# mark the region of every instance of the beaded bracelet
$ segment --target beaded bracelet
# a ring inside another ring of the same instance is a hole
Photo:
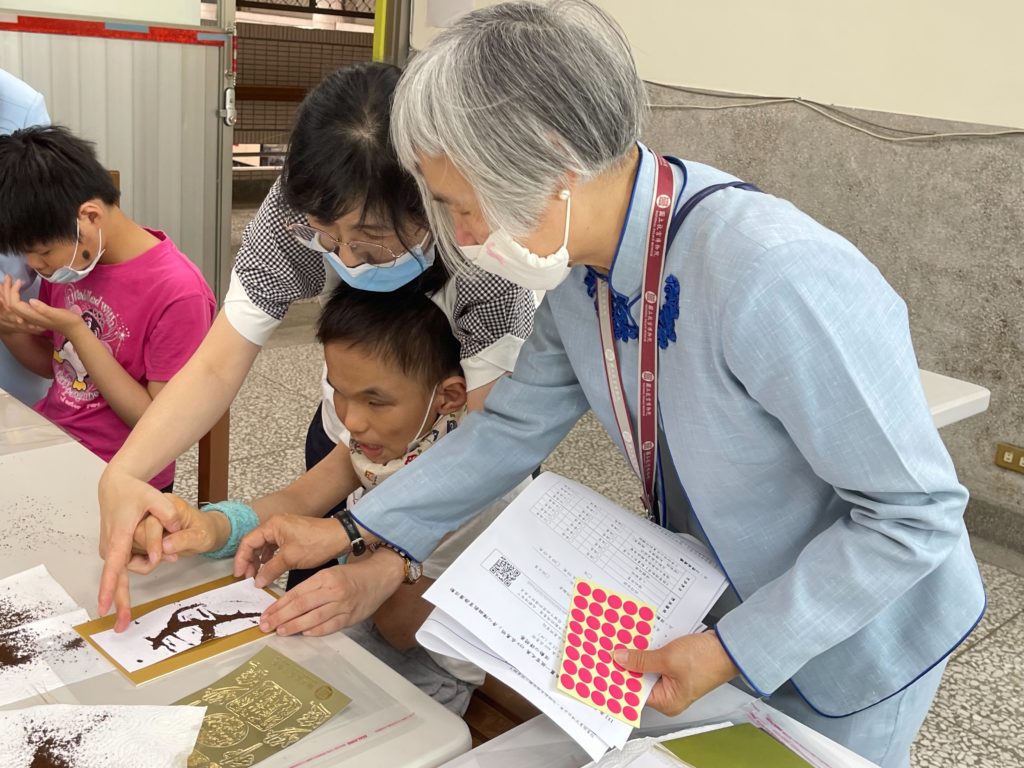
[[[251,506],[240,500],[226,500],[212,504],[206,504],[201,507],[202,512],[218,511],[225,515],[230,524],[230,534],[228,540],[220,549],[210,552],[202,553],[206,558],[221,559],[232,557],[236,552],[241,539],[247,534],[259,526],[260,522],[258,516]]]

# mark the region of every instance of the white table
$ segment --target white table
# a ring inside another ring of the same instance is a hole
[[[368,724],[366,738],[348,745],[330,730],[338,718],[260,766],[290,766],[326,752],[326,756],[303,765],[413,766],[430,768],[466,751],[472,743],[465,723],[341,633],[324,638],[288,638],[268,637],[137,687],[116,671],[7,707],[12,708],[47,702],[99,704],[168,704],[199,690],[238,666],[267,643],[344,691],[359,681],[368,691],[337,717]],[[97,556],[98,528],[97,482],[105,464],[77,442],[48,431],[49,424],[26,407],[0,399],[0,444],[15,431],[37,429],[36,439],[28,449],[0,455],[0,578],[42,563],[75,600],[94,617],[102,562]],[[148,577],[133,577],[132,599],[142,603],[227,574],[231,563],[196,557],[177,564],[162,566]]]
[[[940,428],[987,410],[990,400],[990,391],[978,385],[921,369],[920,374],[925,396],[936,427]]]

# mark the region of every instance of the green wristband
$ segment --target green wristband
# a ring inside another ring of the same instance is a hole
[[[241,539],[247,534],[259,526],[260,522],[258,516],[251,506],[240,500],[226,500],[221,502],[203,505],[201,511],[218,511],[225,515],[230,524],[230,534],[228,540],[220,549],[211,552],[201,553],[206,557],[214,559],[222,559],[234,556],[236,552]]]

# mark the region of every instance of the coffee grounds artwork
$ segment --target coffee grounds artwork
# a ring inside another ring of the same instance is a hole
[[[161,647],[171,650],[177,650],[167,642],[172,637],[182,642],[186,642],[179,633],[193,627],[201,632],[197,642],[188,644],[197,645],[214,639],[219,636],[216,631],[220,626],[244,619],[256,619],[251,624],[256,625],[262,612],[249,612],[239,611],[229,614],[220,614],[210,610],[198,602],[179,608],[172,614],[164,628],[155,637],[146,637],[154,650]],[[197,615],[191,617],[185,616],[190,611]]]

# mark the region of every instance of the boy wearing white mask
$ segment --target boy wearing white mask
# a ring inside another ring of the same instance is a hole
[[[321,516],[341,498],[347,498],[347,509],[336,514],[330,532],[355,531],[348,508],[457,427],[466,413],[467,387],[460,363],[460,346],[436,297],[426,296],[416,281],[409,285],[384,293],[361,291],[344,284],[337,286],[318,321],[317,338],[323,345],[335,412],[351,436],[348,455],[334,452],[286,488],[248,504],[233,499],[195,509],[175,497],[184,524],[179,532],[164,535],[163,550],[171,558],[199,553],[212,557],[231,557],[243,535],[273,516],[284,515]],[[421,564],[406,561],[406,581],[367,621],[344,630],[347,634],[442,704],[462,715],[476,686],[483,682],[484,673],[472,664],[429,653],[415,644],[414,634],[432,608],[420,595],[497,515],[504,503],[489,508],[450,536]],[[369,560],[399,557],[387,549],[370,550],[355,545],[347,563],[313,574],[309,579],[318,595],[330,593],[331,570],[346,569],[357,589],[361,578],[375,579]],[[343,628],[344,617],[334,616],[317,627],[294,629],[318,636]],[[136,552],[145,552],[145,528],[141,524],[135,535]]]
[[[6,276],[0,289],[1,340],[24,368],[53,382],[34,409],[69,433],[105,461],[113,456],[163,385],[186,363],[210,327],[216,307],[213,295],[201,274],[164,233],[136,225],[120,208],[118,191],[89,144],[62,127],[32,127],[0,137],[0,251],[22,253],[28,266],[43,278],[38,298],[26,302],[20,297],[21,281]],[[169,490],[174,482],[173,462],[149,480],[154,487]]]

